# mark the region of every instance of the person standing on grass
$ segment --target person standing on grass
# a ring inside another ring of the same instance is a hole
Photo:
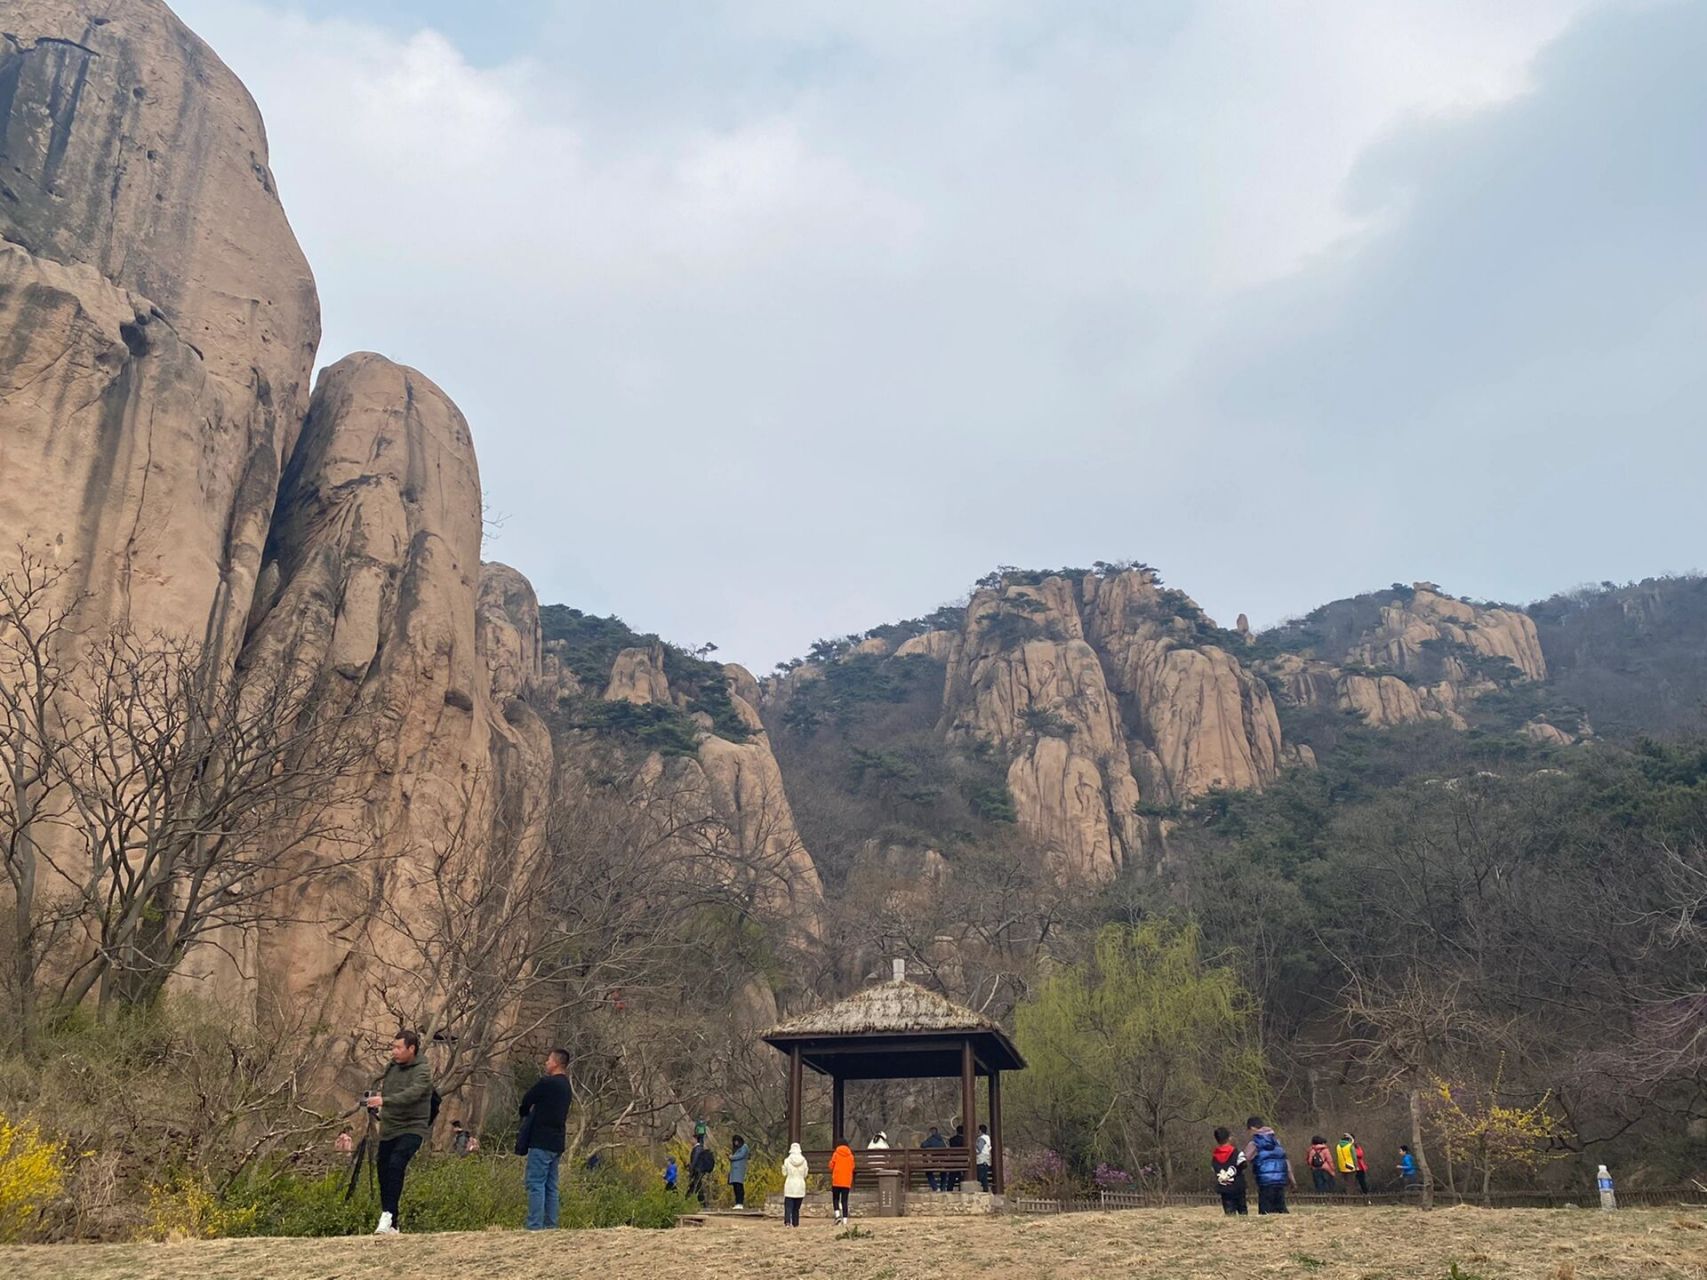
[[[374,1234],[387,1235],[400,1232],[400,1202],[408,1165],[430,1134],[432,1118],[433,1081],[429,1064],[421,1052],[419,1036],[414,1031],[400,1030],[391,1043],[391,1061],[366,1101],[369,1110],[379,1115],[379,1143],[375,1155],[382,1210]]]
[[[520,1116],[531,1119],[525,1178],[528,1201],[526,1228],[532,1230],[556,1228],[559,1222],[559,1167],[566,1144],[566,1124],[572,1093],[567,1074],[569,1054],[565,1048],[554,1048],[545,1057],[543,1076],[528,1090],[519,1103]]]
[[[1286,1194],[1288,1186],[1297,1186],[1286,1150],[1279,1142],[1274,1130],[1263,1122],[1261,1117],[1253,1115],[1246,1120],[1249,1137],[1244,1149],[1245,1158],[1253,1170],[1257,1186],[1259,1215],[1287,1213]]]
[[[851,1217],[850,1195],[855,1173],[855,1157],[850,1147],[844,1142],[836,1147],[830,1159],[830,1175],[834,1221],[839,1225]]]
[[[1421,1181],[1415,1156],[1408,1144],[1400,1144],[1400,1156],[1396,1166],[1401,1178],[1404,1190],[1408,1192],[1420,1190]]]
[[[993,1151],[993,1145],[987,1125],[980,1123],[974,1149],[976,1170],[981,1189],[985,1193],[990,1192]]]
[[[1331,1193],[1336,1189],[1332,1170],[1334,1157],[1323,1136],[1315,1134],[1307,1153],[1307,1165],[1311,1172],[1315,1193]]]
[[[1212,1152],[1212,1168],[1215,1178],[1215,1190],[1220,1197],[1224,1215],[1248,1215],[1248,1207],[1245,1176],[1245,1154],[1231,1142],[1230,1131],[1223,1126],[1213,1130],[1217,1145]]]
[[[709,1147],[705,1133],[698,1133],[689,1157],[688,1169],[689,1175],[689,1193],[694,1196],[703,1208],[708,1203],[708,1178],[716,1169],[716,1159]]]
[[[751,1152],[743,1137],[737,1133],[734,1137],[730,1158],[728,1181],[733,1195],[734,1209],[745,1209],[745,1185],[747,1168]]]
[[[800,1224],[800,1211],[806,1192],[806,1179],[809,1172],[808,1163],[802,1152],[800,1143],[791,1143],[789,1153],[782,1162],[784,1209],[784,1226],[798,1228]]]
[[[1351,1178],[1355,1179],[1361,1194],[1368,1196],[1367,1165],[1364,1150],[1351,1133],[1346,1132],[1336,1146],[1336,1161],[1342,1183],[1349,1195]]]
[[[664,1183],[666,1190],[675,1191],[678,1184],[678,1166],[675,1158],[672,1154],[667,1160],[663,1173]]]

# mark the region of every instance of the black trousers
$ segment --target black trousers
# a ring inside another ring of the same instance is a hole
[[[800,1215],[803,1197],[784,1197],[784,1205],[783,1220],[785,1226],[799,1227],[800,1222]]]
[[[849,1203],[850,1193],[850,1188],[832,1188],[833,1212],[845,1218],[851,1216]]]
[[[1258,1211],[1259,1215],[1288,1213],[1285,1184],[1277,1184],[1267,1185],[1258,1183]]]
[[[399,1205],[408,1165],[423,1143],[421,1136],[416,1134],[405,1134],[379,1142],[376,1154],[376,1165],[382,1210],[391,1214],[395,1226],[399,1217]]]
[[[992,1166],[987,1163],[981,1163],[976,1166],[981,1190],[987,1194],[990,1189],[990,1185]]]
[[[733,1193],[734,1207],[739,1208],[744,1207],[744,1182],[732,1181],[730,1185]]]
[[[1221,1193],[1220,1197],[1224,1215],[1248,1215],[1248,1207],[1246,1190],[1241,1186],[1237,1191],[1228,1193]]]
[[[1356,1170],[1355,1176],[1360,1192],[1365,1195],[1369,1194],[1367,1175],[1364,1170]]]

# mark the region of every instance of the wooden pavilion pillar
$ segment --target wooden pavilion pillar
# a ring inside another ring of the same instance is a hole
[[[992,1144],[992,1189],[997,1194],[1005,1194],[1005,1171],[1003,1157],[1002,1115],[1000,1085],[1000,1071],[992,1069],[989,1078],[989,1107]]]
[[[789,1143],[800,1143],[802,1134],[803,1066],[801,1048],[796,1043],[790,1051],[787,1116],[788,1138]]]
[[[962,1040],[962,1066],[961,1073],[962,1095],[962,1113],[966,1139],[964,1150],[967,1163],[965,1172],[968,1180],[975,1183],[977,1177],[975,1160],[976,1140],[975,1095],[975,1064],[971,1037]]]
[[[845,1140],[845,1081],[841,1075],[832,1075],[832,1146],[840,1146]]]

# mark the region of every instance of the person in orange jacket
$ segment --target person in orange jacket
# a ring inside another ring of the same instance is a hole
[[[850,1147],[844,1142],[835,1148],[829,1163],[834,1219],[838,1225],[851,1217],[850,1204],[850,1192],[853,1184],[855,1165],[854,1155]]]

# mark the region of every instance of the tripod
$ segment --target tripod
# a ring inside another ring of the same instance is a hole
[[[378,1198],[377,1159],[378,1133],[378,1112],[363,1102],[345,1115],[353,1115],[358,1110],[365,1110],[367,1114],[367,1124],[363,1135],[356,1146],[351,1165],[344,1199],[347,1204],[352,1199],[360,1179],[362,1167],[365,1161],[369,1172],[369,1182],[376,1201]]]

